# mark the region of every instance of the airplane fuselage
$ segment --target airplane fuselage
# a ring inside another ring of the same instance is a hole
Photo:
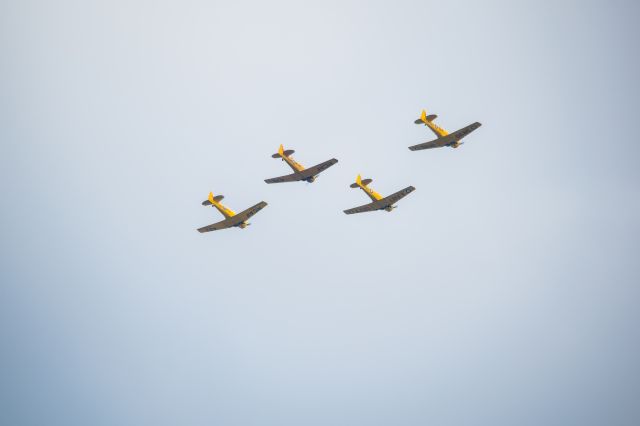
[[[449,135],[449,132],[435,124],[433,121],[426,120],[424,123],[438,138],[441,138],[446,136]],[[453,148],[457,148],[461,145],[460,141],[455,141],[453,142],[443,146],[448,146]]]
[[[226,218],[229,218],[235,216],[236,214],[234,211],[226,207],[219,202],[214,200],[211,204],[214,207]]]
[[[288,164],[295,173],[301,172],[305,170],[305,167],[303,166],[299,163],[289,156],[282,154],[281,155],[282,159]],[[314,182],[316,177],[315,176],[312,176],[303,180],[309,183],[313,183]]]
[[[358,183],[358,187],[364,191],[365,193],[373,202],[381,200],[383,197],[382,195],[378,193],[374,190],[366,185],[361,184],[363,183]],[[384,210],[388,212],[391,212],[395,207],[390,205],[390,206],[385,207],[380,209],[380,210]]]
[[[446,136],[450,133],[449,132],[435,124],[433,121],[430,121],[426,120],[424,122],[427,127],[439,138]]]
[[[281,154],[282,159],[291,167],[294,172],[301,172],[306,169],[301,165],[292,158],[286,155]]]
[[[236,215],[236,214],[237,213],[223,205],[219,202],[214,200],[214,201],[211,205],[217,209],[226,219],[230,218]],[[250,223],[243,221],[233,226],[243,229],[250,225]]]
[[[360,183],[359,185],[358,183],[358,187],[364,191],[367,196],[373,201],[377,201],[383,198],[380,194],[375,191],[367,186]]]

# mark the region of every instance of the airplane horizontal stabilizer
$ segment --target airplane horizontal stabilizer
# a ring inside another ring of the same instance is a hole
[[[216,198],[218,197],[214,197],[212,192],[210,192],[207,200],[203,201],[202,204],[204,206],[212,205],[214,201],[220,201]],[[221,196],[220,200],[225,197]]]
[[[295,150],[279,150],[279,152],[272,154],[272,158],[281,158],[284,156],[289,156],[295,153]]]
[[[421,117],[417,119],[413,122],[418,125],[422,124],[426,124],[426,122],[430,122],[436,119],[438,115],[433,114],[427,115],[425,110],[422,110]]]
[[[373,180],[369,178],[363,179],[361,179],[360,175],[358,175],[355,182],[351,184],[350,183],[350,187],[355,189],[360,187],[360,185],[366,186],[369,185],[372,181]]]

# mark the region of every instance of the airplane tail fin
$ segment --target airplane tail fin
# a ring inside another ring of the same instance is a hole
[[[414,121],[414,123],[419,125],[421,124],[425,124],[434,120],[438,117],[435,114],[427,115],[425,110],[423,108],[420,118]]]
[[[212,205],[214,200],[212,192],[210,192],[207,200],[203,201],[202,204],[204,206]]]
[[[222,200],[224,197],[223,195],[219,195],[214,197],[212,192],[210,192],[207,200],[203,201],[201,205],[206,206],[214,204],[214,202],[218,202]]]
[[[366,186],[373,181],[371,180],[373,179],[366,178],[368,179],[362,179],[360,174],[356,177],[356,181],[349,186],[352,188],[357,188],[361,186]]]
[[[272,158],[282,158],[284,154],[284,149],[282,144],[281,143],[278,150],[279,151],[273,154],[272,153]]]
[[[289,156],[295,152],[294,150],[284,150],[284,148],[282,144],[279,147],[278,152],[273,154],[272,153],[272,158],[284,158],[286,155],[287,157]]]

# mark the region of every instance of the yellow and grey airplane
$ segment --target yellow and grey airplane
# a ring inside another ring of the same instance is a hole
[[[314,182],[318,174],[327,169],[338,162],[338,160],[334,158],[309,168],[305,168],[300,164],[294,160],[291,156],[295,151],[293,150],[284,150],[283,146],[281,143],[277,153],[273,154],[271,158],[280,158],[288,164],[293,169],[294,173],[287,175],[264,180],[267,184],[300,181],[305,181],[310,183]]]
[[[409,147],[410,150],[414,151],[448,146],[453,148],[457,148],[463,144],[462,139],[469,134],[481,126],[481,123],[476,122],[454,132],[450,133],[437,125],[433,122],[437,117],[437,115],[427,115],[425,110],[422,110],[421,117],[415,121],[415,124],[423,124],[429,128],[437,137],[437,139],[432,141],[423,143]]]
[[[372,199],[371,203],[346,210],[343,213],[350,214],[381,210],[385,210],[390,213],[396,206],[392,205],[416,189],[412,186],[409,186],[385,198],[367,185],[372,182],[372,179],[361,179],[361,175],[358,175],[355,182],[350,185],[351,188],[360,188]]]
[[[219,203],[225,197],[222,195],[215,196],[210,192],[208,199],[202,202],[203,206],[213,205],[225,218],[224,220],[198,229],[199,232],[202,233],[235,227],[238,227],[243,229],[250,225],[250,224],[247,220],[265,207],[267,203],[263,201],[237,214],[232,210]]]

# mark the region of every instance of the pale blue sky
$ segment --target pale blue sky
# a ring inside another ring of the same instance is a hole
[[[0,232],[0,424],[15,425],[604,425],[640,424],[639,240],[640,188],[638,120],[640,9],[634,2],[377,2],[33,1],[0,2]],[[439,115],[438,124],[451,131],[477,120],[484,124],[461,149],[411,152],[406,147],[433,138],[413,122],[422,108]],[[228,206],[239,211],[263,199],[269,203],[248,228],[200,235],[194,229],[222,218],[199,204],[210,191],[224,195]],[[296,151],[296,160],[309,166],[335,156],[340,161],[313,184],[266,185],[262,179],[287,173],[285,165],[270,158],[280,143]],[[385,195],[411,184],[418,188],[393,211],[347,216],[341,210],[367,202],[363,194],[348,187],[358,173],[374,179],[372,186]]]

